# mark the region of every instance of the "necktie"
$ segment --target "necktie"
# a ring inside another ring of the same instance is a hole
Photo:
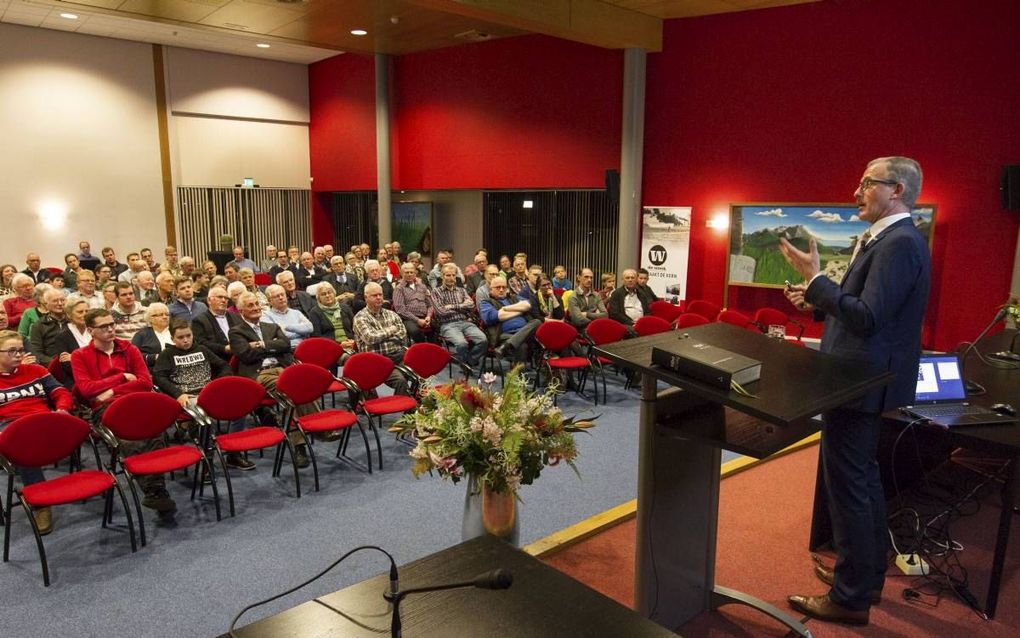
[[[866,230],[862,235],[856,245],[849,264],[852,264],[866,244],[870,241],[871,237],[870,230]]]

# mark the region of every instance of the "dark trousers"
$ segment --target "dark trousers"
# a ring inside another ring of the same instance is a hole
[[[820,455],[833,532],[833,545],[837,554],[834,583],[829,595],[833,601],[850,609],[866,609],[870,606],[869,591],[883,589],[887,560],[888,534],[886,507],[877,458],[880,423],[878,415],[841,408],[824,414]]]

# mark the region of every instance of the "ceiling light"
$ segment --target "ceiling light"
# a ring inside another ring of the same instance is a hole
[[[266,49],[270,48],[271,45],[267,43],[258,43],[255,45],[259,48]]]
[[[65,13],[67,12],[63,13],[59,13],[60,17],[71,20],[77,20],[79,16],[77,14],[69,13]]]
[[[363,29],[354,29],[350,31],[351,34],[357,36],[363,36],[367,35],[367,31]]]

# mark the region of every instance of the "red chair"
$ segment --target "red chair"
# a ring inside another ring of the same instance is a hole
[[[421,392],[425,381],[437,374],[452,361],[453,355],[445,348],[436,344],[424,342],[414,344],[408,348],[404,355],[402,364],[397,366],[408,378],[412,395],[421,398]]]
[[[586,328],[585,333],[590,347],[610,344],[623,340],[627,335],[627,329],[623,324],[608,318],[600,318],[592,321]],[[589,357],[593,364],[593,370],[602,378],[603,390],[603,402],[607,403],[607,392],[604,367],[613,363],[610,359],[595,354],[589,350]],[[599,380],[593,379],[596,384]]]
[[[417,408],[417,402],[412,396],[396,395],[373,398],[370,394],[388,378],[395,368],[394,362],[383,355],[369,352],[361,352],[352,356],[344,363],[342,380],[355,395],[354,409],[366,415],[368,424],[376,439],[379,469],[382,470],[382,454],[379,430],[382,426],[382,416],[392,414],[402,414]],[[378,421],[378,429],[373,421]]]
[[[236,514],[231,480],[223,453],[241,453],[276,446],[272,476],[279,476],[282,466],[284,448],[288,451],[292,462],[297,498],[301,497],[300,482],[294,447],[280,425],[260,425],[232,433],[218,434],[215,421],[233,421],[251,414],[265,402],[267,390],[256,381],[245,377],[227,376],[213,380],[201,390],[197,398],[197,406],[200,410],[196,416],[205,422],[209,446],[215,450],[226,481],[231,517]]]
[[[662,300],[657,300],[652,302],[649,306],[650,311],[653,316],[659,317],[672,324],[682,313],[681,307]]]
[[[370,445],[364,430],[354,413],[347,410],[337,409],[325,410],[302,416],[296,414],[297,406],[317,401],[336,379],[326,370],[313,364],[303,363],[290,366],[282,371],[277,381],[277,390],[285,397],[287,404],[285,422],[297,428],[304,437],[312,464],[315,491],[319,491],[319,479],[312,435],[320,435],[343,430],[344,434],[338,446],[337,457],[343,458],[357,467],[359,466],[345,454],[351,426],[357,425],[364,441],[367,460],[367,472],[372,473]]]
[[[679,330],[707,324],[711,322],[700,314],[686,312],[678,317],[675,323],[676,330]]]
[[[137,476],[158,475],[194,466],[194,471],[191,497],[193,501],[202,479],[201,469],[208,473],[216,507],[217,521],[221,520],[220,502],[214,474],[206,456],[196,442],[169,446],[148,452],[129,456],[119,456],[117,440],[108,438],[112,451],[111,467],[115,467],[118,461],[127,478],[138,518],[141,543],[143,547],[147,544],[142,510],[135,484]],[[175,399],[163,394],[142,392],[125,395],[113,402],[103,413],[101,419],[102,425],[117,439],[137,441],[159,437],[182,416],[182,407]]]
[[[685,306],[685,312],[698,314],[706,318],[710,322],[715,321],[722,309],[718,304],[704,300],[693,300],[687,302]]]
[[[798,330],[796,340],[800,341],[803,335],[805,329],[804,325],[788,316],[786,313],[774,308],[765,307],[757,310],[754,317],[754,321],[758,324],[762,331],[767,333],[769,325],[783,325],[785,327],[791,324],[795,326]]]
[[[664,332],[670,331],[672,328],[669,322],[662,318],[651,315],[647,315],[638,319],[634,324],[634,331],[641,337],[657,334]]]
[[[552,321],[542,323],[536,331],[534,337],[536,341],[542,348],[542,365],[548,370],[550,381],[554,370],[576,370],[580,373],[578,394],[582,395],[589,371],[593,369],[593,363],[588,357],[580,356],[560,356],[559,353],[568,349],[578,338],[578,332],[573,326],[565,322]],[[594,402],[597,406],[597,381],[595,383]],[[540,368],[535,384],[538,385],[541,375]]]
[[[34,533],[43,573],[45,587],[50,585],[48,564],[42,539],[34,518],[33,509],[67,504],[105,494],[106,504],[103,514],[102,526],[106,528],[112,505],[112,490],[117,490],[124,508],[133,552],[138,551],[131,512],[123,490],[112,472],[100,470],[82,470],[26,486],[15,491],[15,466],[44,467],[68,457],[90,436],[91,429],[86,422],[72,415],[60,413],[39,413],[18,418],[8,425],[0,434],[0,463],[8,474],[7,505],[3,515],[5,521],[3,562],[9,561],[12,506],[15,495],[25,511]]]
[[[344,353],[343,347],[335,340],[322,337],[315,337],[302,340],[294,350],[294,356],[297,361],[318,366],[334,374]],[[335,393],[347,391],[347,387],[338,379],[334,379],[324,394],[330,394],[335,409]]]
[[[760,332],[758,326],[746,315],[738,311],[726,309],[720,312],[716,321],[730,324],[744,329],[756,332]]]
[[[267,273],[254,273],[254,283],[258,286],[266,286],[270,285],[274,283],[271,276]]]

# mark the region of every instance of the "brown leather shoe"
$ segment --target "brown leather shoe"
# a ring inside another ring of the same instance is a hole
[[[834,573],[833,569],[819,562],[815,563],[814,572],[818,579],[827,585],[832,586],[834,582]],[[881,601],[882,590],[872,590],[869,594],[870,603],[877,606]]]
[[[803,596],[795,595],[788,598],[789,604],[796,610],[814,618],[824,621],[856,625],[867,625],[869,621],[869,610],[852,610],[842,606],[830,600],[828,594],[819,596]]]
[[[52,530],[52,513],[50,507],[42,507],[33,511],[33,516],[40,536],[48,535]]]

